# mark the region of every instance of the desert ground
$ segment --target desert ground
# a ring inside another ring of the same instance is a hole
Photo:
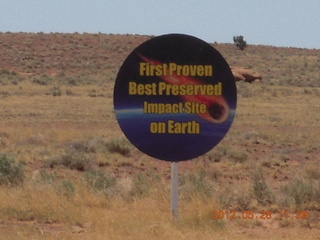
[[[172,218],[170,210],[170,163],[152,158],[138,151],[125,137],[118,125],[113,110],[113,89],[118,70],[128,54],[136,47],[154,36],[102,34],[18,33],[0,33],[0,240],[57,239],[272,239],[320,239],[320,57],[320,49],[281,48],[272,46],[249,45],[242,51],[232,44],[211,43],[225,58],[230,66],[241,66],[255,70],[263,76],[262,81],[253,83],[237,82],[238,100],[235,120],[225,138],[211,151],[200,157],[179,163],[179,220]]]

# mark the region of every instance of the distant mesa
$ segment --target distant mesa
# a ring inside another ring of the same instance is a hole
[[[253,82],[257,82],[262,80],[262,77],[260,73],[256,72],[255,71],[248,68],[242,67],[230,67],[234,77],[236,81],[243,81],[251,83]]]

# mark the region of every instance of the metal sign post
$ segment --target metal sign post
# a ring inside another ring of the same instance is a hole
[[[172,216],[176,219],[178,219],[178,197],[179,199],[178,188],[179,183],[178,176],[178,162],[171,162],[171,208]]]

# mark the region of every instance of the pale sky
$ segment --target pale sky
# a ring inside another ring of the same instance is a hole
[[[156,0],[31,0],[0,0],[0,32],[56,32],[71,33],[76,32],[126,34],[159,35],[171,33],[182,33],[192,35],[211,43],[215,41],[219,43],[233,43],[233,36],[243,35],[248,44],[257,44],[278,46],[320,49],[320,0]]]

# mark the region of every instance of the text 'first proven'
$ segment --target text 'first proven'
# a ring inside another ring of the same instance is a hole
[[[161,64],[152,64],[145,62],[140,62],[139,70],[140,76],[175,76],[173,75],[180,76],[196,76],[203,77],[212,76],[213,74],[213,69],[212,65],[179,65],[175,63]]]

